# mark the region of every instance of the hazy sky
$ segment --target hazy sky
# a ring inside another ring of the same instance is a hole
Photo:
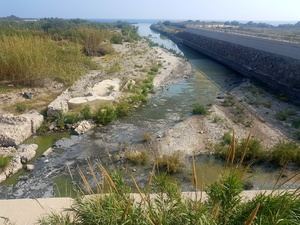
[[[0,0],[0,16],[7,16],[13,14],[22,17],[52,17],[75,18],[115,18],[132,19],[136,18],[141,19],[188,19],[219,20],[271,20],[276,21],[289,20],[300,20],[300,0]]]

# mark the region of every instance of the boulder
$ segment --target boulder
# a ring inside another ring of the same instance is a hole
[[[52,102],[48,105],[47,113],[47,117],[48,115],[50,117],[59,115],[59,114],[68,112],[69,108],[68,107],[68,99],[71,99],[70,94],[67,89],[65,92],[64,92],[59,96]]]
[[[36,153],[37,148],[38,150],[38,145],[34,144],[29,144],[31,145],[20,145],[17,150],[17,153],[20,157],[21,162],[24,164],[25,164],[32,159],[33,159]]]
[[[74,132],[75,130],[75,133],[79,135],[82,134],[83,134],[94,127],[94,124],[92,122],[85,120],[80,122],[75,126]]]
[[[26,166],[26,170],[29,171],[30,171],[34,170],[35,166],[31,164],[27,164]]]
[[[104,80],[96,84],[88,91],[87,95],[90,96],[103,96],[101,97],[107,96],[111,96],[115,95],[112,93],[118,93],[120,90],[120,86],[121,80],[117,78],[115,79],[110,79]]]
[[[33,111],[28,113],[17,116],[11,115],[13,114],[8,114],[0,115],[0,146],[7,147],[12,146],[16,146],[21,143],[29,137],[36,132],[36,130],[40,127],[43,122],[43,116],[37,112]]]
[[[91,103],[96,102],[102,102],[113,101],[116,99],[112,96],[107,96],[103,97],[99,96],[89,96],[87,97],[78,97],[70,99],[68,102],[69,107],[72,108],[79,106],[83,104]]]

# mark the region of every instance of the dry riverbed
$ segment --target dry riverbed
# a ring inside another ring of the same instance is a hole
[[[214,152],[214,145],[221,142],[224,134],[228,132],[235,132],[235,135],[238,140],[245,139],[250,135],[261,142],[262,146],[267,150],[282,141],[298,141],[295,135],[298,129],[293,126],[295,121],[299,121],[300,115],[300,111],[299,107],[281,100],[259,87],[252,84],[248,80],[225,93],[220,93],[217,97],[215,104],[209,106],[208,115],[194,115],[180,122],[163,133],[162,137],[158,138],[156,144],[163,154],[174,154],[174,152],[180,152],[184,155],[203,154]],[[278,115],[288,116],[281,119]]]

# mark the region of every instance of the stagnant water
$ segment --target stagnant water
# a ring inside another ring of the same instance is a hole
[[[55,144],[53,153],[48,158],[40,158],[34,161],[35,170],[29,173],[24,171],[11,178],[0,186],[0,198],[24,198],[29,197],[33,198],[72,195],[71,184],[79,180],[78,168],[85,170],[87,166],[87,159],[94,165],[96,161],[103,164],[109,168],[115,168],[124,171],[133,171],[137,181],[141,183],[146,182],[151,166],[141,167],[126,166],[116,157],[122,147],[141,143],[145,132],[159,135],[179,121],[190,116],[193,103],[209,104],[213,103],[218,93],[233,87],[241,82],[241,76],[212,60],[187,48],[179,47],[168,39],[150,30],[150,24],[138,24],[140,35],[145,36],[157,43],[184,55],[191,63],[195,71],[190,78],[184,79],[156,92],[148,102],[128,117],[101,128],[97,128],[81,136],[73,136],[60,140]],[[209,156],[196,157],[196,167],[199,185],[204,186],[216,180],[225,169],[221,162]],[[253,185],[253,189],[272,189],[280,172],[271,168],[258,167],[245,174]],[[191,179],[190,165],[181,172],[173,177],[180,181],[184,190],[194,189]],[[284,187],[295,187],[298,185],[291,182]]]

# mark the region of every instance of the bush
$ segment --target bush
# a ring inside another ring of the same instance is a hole
[[[276,113],[275,116],[276,119],[282,121],[286,121],[290,116],[294,116],[295,115],[295,111],[290,109],[286,109],[288,110],[284,110]]]
[[[118,118],[124,117],[129,115],[130,111],[131,111],[131,107],[127,101],[122,101],[118,103],[116,107],[116,113]]]
[[[110,40],[111,43],[114,44],[122,44],[123,40],[122,42],[122,36],[118,34],[115,34],[115,36],[114,34]]]
[[[223,142],[223,145],[229,145],[232,141],[232,134],[230,132],[226,132],[223,136],[222,138]]]
[[[11,156],[0,156],[0,170],[2,170],[6,168],[9,164],[11,162],[12,158]]]
[[[27,106],[23,103],[17,103],[15,106],[15,108],[16,112],[21,113],[25,112],[27,110]]]
[[[300,165],[300,149],[299,145],[293,142],[280,142],[271,149],[271,161],[280,166],[283,166],[288,163],[296,163],[299,167]]]
[[[98,109],[94,117],[95,122],[99,124],[106,125],[113,121],[117,118],[117,114],[115,108],[112,106],[106,106],[106,107]]]
[[[207,191],[208,199],[208,203],[209,207],[218,211],[216,220],[220,223],[217,224],[230,224],[228,222],[231,216],[235,214],[241,201],[240,193],[242,192],[243,188],[243,183],[238,175],[233,172],[228,175],[224,175],[220,181],[214,183],[208,187]]]
[[[80,122],[80,119],[78,115],[74,113],[69,113],[67,114],[66,114],[63,116],[64,124],[74,124],[78,122],[79,120]]]
[[[292,125],[293,127],[298,129],[299,127],[300,129],[300,118],[297,118],[292,121]]]
[[[157,168],[160,170],[162,170],[170,174],[176,173],[180,171],[182,166],[182,162],[181,155],[179,152],[176,152],[170,155],[163,155],[159,157],[158,158],[156,161]]]
[[[230,134],[231,133],[225,133],[222,142],[219,144],[215,145],[215,154],[224,159],[226,159],[234,152],[234,162],[236,163],[240,162],[243,158],[244,163],[245,162],[253,160],[258,161],[265,159],[265,153],[262,146],[260,141],[256,139],[250,138],[249,140],[245,139],[240,140],[242,141],[233,140],[236,142],[234,151],[232,148],[232,138]]]
[[[87,105],[85,106],[84,107],[80,112],[80,115],[82,119],[87,120],[93,119],[91,118],[93,117],[90,106]]]
[[[195,115],[207,115],[208,111],[207,110],[203,105],[199,104],[194,104],[193,107],[192,113]]]
[[[128,150],[126,151],[125,152],[125,158],[130,162],[136,165],[145,165],[148,161],[149,157],[147,151],[140,151],[132,150]]]
[[[239,208],[232,217],[228,224],[233,225],[238,225],[242,224],[241,221],[248,221],[252,214],[256,211],[255,215],[251,224],[270,225],[280,224],[285,225],[300,224],[300,201],[299,196],[295,196],[298,195],[294,193],[281,192],[281,193],[269,195],[264,194],[260,194],[250,201],[240,204]]]

